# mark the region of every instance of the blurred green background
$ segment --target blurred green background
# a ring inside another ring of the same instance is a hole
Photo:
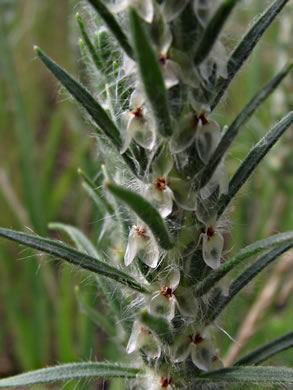
[[[82,11],[83,4],[75,0],[0,0],[0,182],[1,226],[58,238],[67,238],[48,231],[47,223],[59,221],[77,226],[94,240],[101,226],[98,211],[83,191],[77,171],[79,166],[93,178],[98,173],[99,163],[92,129],[81,113],[39,61],[35,59],[32,47],[37,44],[61,65],[87,84],[88,76],[79,52],[79,35],[74,17],[75,11]],[[111,343],[86,315],[80,310],[74,291],[74,286],[79,285],[83,300],[102,310],[102,305],[94,282],[88,275],[50,258],[1,240],[0,255],[0,377],[56,363],[94,359],[115,359],[111,350]],[[276,146],[241,192],[231,208],[231,218],[226,225],[227,257],[245,245],[274,233],[293,229],[293,129],[291,128],[280,143]],[[234,338],[241,329],[242,345],[241,349],[221,331],[218,336],[220,356],[227,359],[236,358],[243,353],[292,329],[293,254],[282,259],[255,280],[229,307],[217,324]],[[233,83],[229,94],[214,115],[222,125],[228,124],[244,105],[293,55],[293,26],[293,7],[291,3],[269,30],[241,73]],[[230,174],[234,171],[249,149],[275,122],[293,108],[293,80],[291,75],[246,126],[227,158]],[[253,18],[268,2],[247,1],[233,14],[224,39],[231,49]],[[293,353],[288,351],[272,359],[271,364],[293,366]],[[77,384],[68,384],[62,388],[71,389]],[[248,313],[251,322],[243,324]],[[92,388],[87,383],[81,388]],[[34,389],[45,389],[43,385]]]

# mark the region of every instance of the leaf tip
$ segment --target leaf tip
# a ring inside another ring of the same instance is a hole
[[[33,49],[38,56],[39,56],[39,55],[41,51],[39,47],[40,46],[35,45],[34,44]]]

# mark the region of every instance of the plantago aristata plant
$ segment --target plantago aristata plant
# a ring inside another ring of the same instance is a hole
[[[289,1],[273,0],[254,21],[229,55],[220,39],[227,19],[231,18],[240,0],[120,0],[87,0],[95,30],[92,34],[81,16],[76,14],[81,34],[80,48],[91,75],[91,93],[36,46],[37,56],[84,109],[97,136],[103,181],[93,181],[84,171],[79,171],[85,188],[105,218],[104,230],[93,244],[77,229],[69,225],[52,224],[51,228],[65,230],[76,244],[76,249],[54,240],[6,229],[0,229],[0,235],[67,261],[96,275],[98,287],[105,296],[112,318],[100,322],[103,329],[116,340],[121,363],[99,362],[75,363],[38,370],[0,381],[0,387],[13,387],[79,378],[125,378],[126,389],[154,390],[165,389],[223,389],[231,383],[285,384],[293,383],[293,369],[257,366],[264,360],[293,345],[293,333],[286,334],[243,357],[231,367],[224,367],[215,340],[218,317],[235,296],[262,270],[293,246],[293,232],[280,233],[251,244],[232,257],[227,256],[223,232],[229,218],[229,206],[240,189],[272,147],[293,122],[293,112],[289,113],[273,126],[253,147],[229,179],[224,160],[230,147],[248,120],[292,69],[292,62],[288,64],[252,98],[224,130],[213,114],[232,81],[266,30]],[[237,266],[239,274],[229,284],[225,276]],[[249,266],[244,262],[254,257]]]

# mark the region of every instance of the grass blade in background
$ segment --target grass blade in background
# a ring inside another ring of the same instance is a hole
[[[22,181],[22,187],[24,199],[33,228],[40,234],[46,234],[46,223],[44,218],[43,209],[41,205],[40,195],[36,184],[35,159],[35,153],[36,147],[34,143],[32,128],[29,123],[24,101],[17,79],[18,78],[16,72],[9,46],[8,34],[6,32],[4,17],[0,4],[0,39],[1,61],[7,80],[8,87],[11,92],[15,107],[16,115],[18,119],[17,130],[17,137],[20,160],[21,177]]]
[[[194,57],[194,62],[197,66],[201,64],[208,56],[218,38],[218,37],[222,30],[225,23],[233,9],[236,5],[239,0],[224,0],[219,7],[211,19],[203,33],[201,38],[196,49]]]
[[[155,53],[142,21],[133,9],[130,12],[130,25],[134,48],[135,52],[135,56],[139,70],[140,75],[143,86],[150,105],[154,114],[157,124],[157,129],[163,137],[171,136],[173,132],[169,106],[167,97],[167,93],[157,54]]]
[[[0,228],[0,236],[20,243],[24,245],[58,257],[67,261],[70,263],[98,274],[106,276],[131,288],[143,293],[147,293],[147,288],[140,284],[130,276],[123,272],[109,265],[109,264],[87,255],[58,241],[48,239],[21,232],[13,231],[14,230]]]
[[[268,132],[251,150],[241,164],[237,170],[234,174],[229,183],[229,190],[227,194],[221,196],[218,206],[218,218],[220,217],[230,202],[235,196],[239,190],[247,180],[253,172],[259,163],[268,152],[271,148],[278,140],[282,135],[290,126],[293,122],[293,111],[289,113]]]
[[[256,365],[268,359],[276,354],[286,350],[293,347],[293,332],[290,332],[278,338],[277,338],[270,342],[249,353],[234,364],[234,366],[251,365]]]
[[[226,78],[221,77],[217,80],[214,97],[210,103],[213,110],[219,102],[231,82],[245,61],[252,52],[258,42],[264,33],[278,15],[289,0],[274,0],[269,6],[257,19],[243,37],[230,56],[227,65],[228,77]]]
[[[0,388],[7,387],[14,387],[29,386],[35,384],[48,383],[58,381],[67,381],[73,379],[87,378],[88,379],[120,377],[125,378],[134,378],[141,373],[140,369],[117,365],[116,364],[91,362],[89,363],[75,363],[56,366],[29,372],[5,379],[0,379]]]

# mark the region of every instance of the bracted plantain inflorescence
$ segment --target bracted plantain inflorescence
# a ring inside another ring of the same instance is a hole
[[[0,381],[0,387],[18,386],[79,378],[125,378],[125,388],[134,390],[185,389],[223,389],[231,383],[293,383],[293,369],[256,366],[260,362],[293,345],[293,334],[288,334],[261,347],[231,367],[224,368],[215,340],[218,317],[238,292],[269,264],[293,246],[293,232],[280,233],[245,247],[232,258],[225,254],[224,230],[227,223],[230,203],[262,159],[293,122],[292,112],[275,124],[249,152],[229,180],[225,162],[227,152],[247,121],[292,69],[290,62],[249,101],[230,125],[223,129],[215,118],[214,111],[234,78],[264,33],[289,1],[273,0],[254,21],[229,55],[220,38],[226,19],[231,18],[240,0],[86,0],[83,4],[95,27],[92,35],[79,13],[77,19],[81,34],[80,47],[85,63],[90,69],[92,94],[36,46],[35,51],[40,59],[84,109],[96,133],[104,185],[100,186],[83,172],[79,172],[89,196],[98,204],[106,224],[96,243],[92,244],[77,228],[53,223],[51,228],[65,230],[77,245],[75,249],[53,240],[5,229],[0,229],[0,235],[61,258],[96,274],[98,288],[103,292],[116,327],[109,326],[109,335],[116,337],[121,364],[107,363],[76,363],[44,369]],[[225,276],[240,263],[244,268],[229,285]],[[244,261],[256,255],[256,259],[246,267]]]

